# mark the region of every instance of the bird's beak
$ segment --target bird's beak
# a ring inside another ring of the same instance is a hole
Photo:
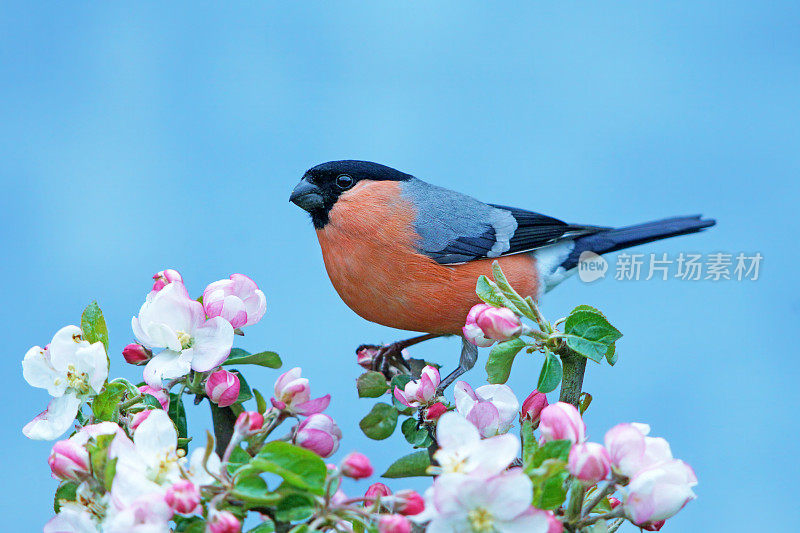
[[[308,181],[304,177],[293,190],[289,200],[301,208],[309,212],[324,207],[324,199],[318,187]]]

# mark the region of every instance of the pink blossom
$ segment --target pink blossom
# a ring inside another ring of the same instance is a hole
[[[533,423],[534,427],[538,426],[540,418],[541,412],[544,408],[548,406],[548,402],[546,394],[542,393],[535,389],[523,402],[520,416],[520,420],[529,420]]]
[[[310,450],[316,453],[323,458],[327,458],[337,451],[342,435],[341,431],[332,418],[327,415],[326,414],[313,414],[300,423],[295,434],[294,441],[297,445]]]
[[[499,341],[506,341],[516,336],[521,332],[523,327],[519,318],[514,312],[507,308],[497,308],[491,306],[479,312],[475,318],[477,324],[481,329],[487,338]]]
[[[142,395],[151,395],[156,398],[164,411],[169,410],[170,398],[169,393],[163,389],[158,389],[151,387],[148,385],[143,385],[137,388]]]
[[[639,526],[642,530],[647,531],[660,531],[665,524],[666,520],[658,520],[660,521],[647,522]]]
[[[369,371],[373,370],[374,364],[374,360],[378,353],[379,349],[374,346],[363,346],[357,350],[357,363],[364,369]]]
[[[50,455],[48,461],[53,477],[58,479],[78,481],[88,476],[91,470],[89,455],[83,444],[75,439],[67,439],[56,442],[53,447]]]
[[[294,414],[309,415],[322,412],[327,408],[330,402],[330,395],[310,400],[310,388],[309,379],[301,377],[302,368],[296,367],[279,376],[274,385],[274,396],[271,400],[274,407]]]
[[[421,495],[415,491],[407,489],[396,492],[393,498],[395,503],[393,508],[398,512],[407,516],[412,516],[422,513],[425,509],[425,502]]]
[[[440,417],[446,412],[447,412],[447,408],[445,404],[441,402],[437,402],[427,407],[425,414],[425,419],[431,421],[436,421]]]
[[[454,395],[457,412],[475,425],[482,437],[489,437],[507,432],[517,417],[519,403],[511,388],[506,385],[500,384],[482,386],[475,390],[467,383],[459,380],[454,386]]]
[[[627,488],[627,494],[623,503],[627,516],[636,524],[642,525],[649,524],[670,518],[683,508],[690,501],[697,497],[692,489],[697,483],[697,479],[691,467],[682,461],[673,459],[650,466],[638,472],[631,478]]]
[[[406,384],[402,392],[397,386],[394,390],[394,397],[402,404],[408,407],[419,407],[429,403],[437,396],[437,389],[441,381],[439,372],[435,367],[428,365],[423,368],[420,379],[416,381],[411,381]]]
[[[343,459],[341,466],[341,471],[343,475],[355,479],[361,479],[369,477],[373,474],[373,468],[368,458],[363,454],[356,452],[352,452]]]
[[[146,420],[154,410],[152,409],[146,409],[133,414],[130,417],[129,426],[132,431],[138,428],[140,424]]]
[[[178,271],[173,269],[167,269],[157,273],[153,277],[154,283],[152,289],[151,294],[155,293],[159,291],[169,284],[175,282],[183,283],[182,277]]]
[[[209,285],[203,293],[203,304],[208,318],[220,316],[229,321],[234,328],[252,325],[260,321],[266,311],[266,299],[264,294],[258,287],[254,281],[242,274],[232,274],[229,279],[217,281]]]
[[[191,514],[197,510],[201,499],[198,488],[190,481],[185,479],[177,482],[168,487],[165,496],[165,501],[174,512],[181,514]]]
[[[216,509],[211,511],[206,527],[206,533],[239,533],[241,530],[241,525],[238,519],[233,514],[228,511],[221,511]]]
[[[219,370],[209,375],[205,384],[205,391],[210,400],[222,407],[226,407],[235,403],[239,396],[240,388],[240,383],[238,377],[233,373],[226,370]]]
[[[438,469],[444,474],[457,473],[486,478],[504,471],[516,457],[520,447],[519,439],[511,434],[504,434],[482,439],[476,427],[460,415],[454,412],[448,412],[441,416],[437,424],[436,434],[439,447],[434,456],[439,465]]]
[[[572,475],[581,481],[594,484],[606,478],[609,474],[611,468],[609,454],[602,445],[596,443],[589,442],[575,444],[569,452],[568,469]]]
[[[364,498],[368,504],[373,504],[377,498],[384,498],[392,494],[391,490],[385,484],[381,483],[374,483],[369,487],[365,493]]]
[[[128,344],[123,350],[122,355],[127,363],[135,365],[140,365],[146,363],[152,356],[152,352],[147,349],[143,346],[137,343]]]
[[[411,524],[404,516],[397,514],[391,515],[384,515],[379,519],[378,528],[379,533],[411,533],[412,529]]]
[[[605,436],[605,444],[610,456],[614,470],[627,477],[632,477],[640,470],[661,462],[669,461],[673,459],[670,447],[666,440],[662,438],[649,437],[650,428],[647,424],[628,423],[615,426],[608,431]]]
[[[481,303],[472,307],[467,315],[465,324],[462,329],[463,335],[467,341],[478,347],[488,347],[495,343],[495,339],[487,338],[480,326],[476,323],[478,315],[487,309],[493,307],[485,303]]]
[[[573,443],[579,443],[584,441],[586,428],[578,410],[573,405],[563,402],[558,402],[544,408],[541,412],[540,424],[539,428],[541,433],[541,441],[545,442],[557,440],[569,440]]]
[[[263,415],[256,411],[245,411],[238,415],[234,428],[236,432],[245,437],[249,436],[262,429],[264,421]]]
[[[540,513],[545,513],[548,526],[547,533],[562,533],[564,529],[562,522],[557,519],[554,515],[552,511],[540,511],[537,509],[536,511]]]

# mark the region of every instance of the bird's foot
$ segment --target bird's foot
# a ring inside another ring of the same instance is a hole
[[[388,381],[398,375],[410,373],[410,369],[402,353],[405,347],[403,341],[381,345],[371,345],[367,344],[359,346],[356,351],[360,359],[359,363],[366,368],[382,373]],[[361,360],[362,357],[371,358],[371,365],[369,361]]]

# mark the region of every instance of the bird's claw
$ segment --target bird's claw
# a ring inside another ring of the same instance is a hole
[[[408,374],[410,370],[402,353],[403,345],[399,342],[382,345],[360,345],[356,352],[366,349],[377,350],[372,363],[372,370],[380,372],[389,380],[398,375],[403,374]]]

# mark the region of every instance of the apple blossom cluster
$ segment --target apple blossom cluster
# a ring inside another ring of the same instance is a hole
[[[375,473],[368,457],[354,451],[336,465],[323,461],[338,451],[343,434],[331,416],[325,414],[331,395],[312,398],[310,381],[295,367],[276,377],[269,403],[257,389],[251,389],[238,367],[253,365],[277,369],[282,362],[275,352],[250,353],[232,345],[236,334],[243,335],[241,328],[257,324],[266,312],[266,298],[255,282],[240,273],[209,285],[198,300],[192,299],[178,271],[165,270],[155,275],[152,289],[131,324],[136,341],[122,348],[122,358],[129,364],[142,366],[142,382],[136,385],[123,378],[109,379],[109,339],[104,317],[95,302],[85,309],[79,326],[67,326],[59,330],[47,346],[31,348],[23,359],[23,376],[32,386],[46,389],[51,399],[46,409],[22,429],[30,439],[55,440],[69,431],[69,435],[54,444],[48,460],[52,476],[59,481],[55,499],[55,516],[43,527],[46,533],[81,532],[190,532],[229,533],[241,531],[246,521],[254,522],[253,531],[354,531],[353,527],[384,532],[411,532],[410,516],[423,511],[423,497],[412,491],[391,492],[385,485],[375,484],[361,497],[347,497],[341,489],[342,478],[367,479]],[[227,431],[215,422],[216,439],[209,433],[205,444],[190,450],[184,396],[190,394],[197,405],[207,398],[214,413],[235,420]],[[272,433],[284,422],[291,422],[288,434],[275,440]],[[264,480],[263,474],[276,475],[280,482]],[[243,404],[254,400],[254,409]]]

